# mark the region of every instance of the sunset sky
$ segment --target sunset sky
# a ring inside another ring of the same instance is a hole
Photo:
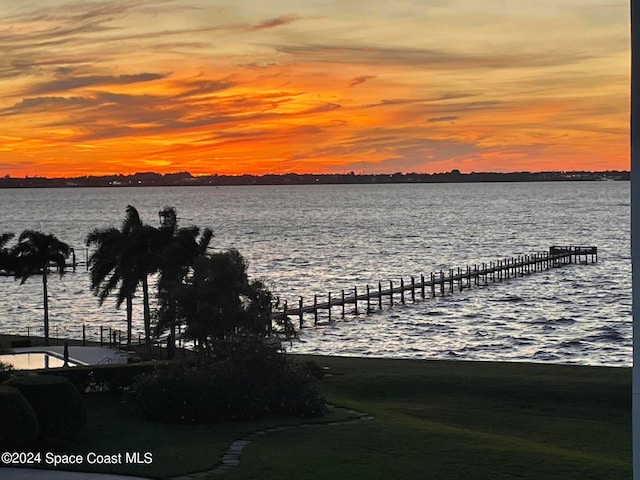
[[[474,171],[608,170],[629,168],[629,3],[621,0],[269,0],[241,0],[226,3],[208,0],[122,0],[118,1],[0,0],[0,176],[74,176],[153,171],[163,173],[189,171],[194,174],[289,173],[366,173]]]

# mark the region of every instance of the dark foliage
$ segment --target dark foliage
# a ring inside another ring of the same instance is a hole
[[[178,303],[178,293],[185,277],[194,264],[197,258],[205,256],[213,235],[212,230],[207,228],[202,231],[197,226],[183,227],[178,228],[178,219],[176,209],[167,206],[159,212],[161,221],[156,249],[156,267],[159,274],[158,279],[158,304],[156,330],[157,336],[169,330],[168,349],[169,358],[173,357],[178,321],[177,315]]]
[[[67,378],[80,392],[93,392],[98,391],[103,392],[110,391],[115,392],[128,390],[133,382],[134,378],[143,373],[151,372],[157,367],[156,363],[145,363],[121,364],[83,366],[53,370],[46,373]]]
[[[212,357],[200,359],[195,363],[175,363],[158,368],[155,372],[140,376],[133,385],[132,400],[140,414],[152,420],[167,423],[205,423],[232,420],[247,420],[262,417],[271,413],[279,413],[304,417],[321,416],[325,410],[325,403],[316,386],[316,379],[308,373],[308,369],[296,363],[282,352],[278,343],[266,343],[263,339],[253,336],[244,336],[215,342]]]
[[[43,294],[43,304],[45,345],[49,345],[49,309],[47,280],[49,269],[54,265],[58,270],[61,277],[65,272],[66,260],[71,251],[69,245],[61,241],[53,235],[31,230],[24,230],[19,236],[17,244],[12,248],[11,253],[14,263],[13,268],[16,279],[20,279],[23,285],[31,275],[38,275],[42,276]]]
[[[273,297],[268,288],[260,281],[250,281],[247,274],[247,263],[240,253],[234,249],[197,258],[191,271],[177,290],[177,315],[186,325],[186,337],[196,341],[199,352],[208,355],[212,353],[214,344],[218,341],[231,335],[246,334],[265,336],[271,332],[271,316]]]
[[[17,388],[27,400],[34,410],[38,420],[40,432],[40,440],[44,445],[60,442],[79,440],[84,430],[87,420],[87,413],[80,394],[69,380],[58,376],[40,375],[30,375],[26,376],[17,376],[9,380],[4,384]]]
[[[7,380],[11,377],[14,370],[13,366],[9,364],[0,362],[0,382],[2,382]]]
[[[121,229],[113,227],[95,229],[86,237],[86,244],[96,248],[89,258],[89,266],[91,274],[91,286],[93,293],[99,298],[100,306],[117,288],[116,304],[118,308],[126,300],[127,330],[127,344],[131,345],[132,300],[138,286],[142,286],[145,334],[145,342],[149,347],[151,339],[148,275],[155,270],[155,258],[159,233],[156,228],[143,224],[136,208],[130,205],[126,209],[126,213]]]
[[[24,449],[31,447],[38,437],[39,432],[38,419],[32,407],[18,389],[8,386],[0,386],[0,426],[0,451]]]

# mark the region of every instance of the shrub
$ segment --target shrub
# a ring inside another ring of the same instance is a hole
[[[0,386],[0,424],[2,427],[0,430],[0,451],[7,450],[16,450],[30,447],[38,439],[39,429],[37,417],[32,407],[18,389],[7,386]]]
[[[315,368],[309,371],[309,365],[290,362],[285,371],[278,377],[276,387],[273,393],[274,410],[280,413],[305,417],[315,417],[323,415],[326,411],[326,403],[317,386],[315,373],[318,371]]]
[[[302,416],[319,416],[325,412],[325,403],[316,386],[316,378],[309,374],[309,369],[295,363],[282,352],[278,344],[269,344],[255,337],[241,337],[216,343],[213,356],[196,362],[181,362],[159,367],[153,373],[143,374],[134,382],[131,398],[138,411],[147,418],[157,421],[172,423],[203,423],[228,420],[245,420],[258,418],[271,413],[280,413]]]
[[[0,382],[2,382],[9,379],[12,375],[14,368],[11,364],[0,362]]]
[[[121,391],[130,389],[133,379],[143,373],[153,371],[157,366],[153,363],[135,363],[131,364],[119,364],[101,365],[81,366],[65,369],[59,369],[52,371],[47,371],[47,374],[64,377],[70,380],[80,392],[97,391]]]
[[[79,393],[70,381],[64,377],[45,375],[30,375],[15,377],[5,383],[18,389],[31,405],[38,419],[40,431],[40,439],[44,441],[77,440],[81,434],[87,421],[86,409]]]

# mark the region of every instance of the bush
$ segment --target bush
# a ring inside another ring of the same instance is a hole
[[[15,377],[5,383],[18,389],[31,405],[37,417],[40,431],[40,440],[47,442],[54,441],[74,441],[79,438],[87,421],[86,409],[79,393],[70,381],[64,377],[45,375],[30,375]]]
[[[152,363],[135,363],[131,364],[120,364],[79,366],[66,369],[59,369],[52,371],[47,371],[47,374],[59,376],[69,379],[74,386],[81,392],[96,391],[119,391],[128,390],[133,382],[133,379],[143,373],[152,371],[156,368],[156,364]]]
[[[14,368],[11,364],[0,362],[0,382],[2,382],[11,378]]]
[[[2,427],[0,430],[0,451],[7,450],[16,450],[28,448],[35,442],[38,437],[39,432],[38,419],[32,407],[18,389],[7,386],[0,386],[0,424]]]
[[[308,373],[308,369],[295,363],[282,352],[278,344],[268,344],[256,337],[240,337],[217,343],[212,356],[197,362],[184,362],[161,366],[152,373],[141,375],[134,383],[132,390],[132,401],[141,414],[152,420],[170,423],[204,423],[229,420],[250,420],[272,413],[281,413],[306,417],[323,415],[325,408],[325,403],[316,386],[316,379]]]

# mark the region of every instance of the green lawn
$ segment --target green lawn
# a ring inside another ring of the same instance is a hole
[[[228,479],[414,479],[543,479],[631,479],[631,370],[627,368],[608,368],[508,363],[365,359],[333,357],[302,357],[314,359],[331,374],[321,381],[321,387],[330,403],[370,413],[375,418],[338,425],[317,425],[268,433],[243,449],[241,464],[222,475]],[[212,468],[232,441],[254,431],[281,424],[300,423],[298,419],[272,418],[257,422],[230,423],[206,426],[177,426],[153,424],[133,417],[114,395],[87,397],[89,413],[89,440],[84,450],[102,453],[152,452],[152,465],[126,465],[95,470],[163,478]],[[349,414],[338,408],[321,422],[348,418]]]
[[[374,420],[355,424],[272,433],[263,441],[250,445],[243,454],[241,467],[227,473],[229,479],[267,478],[315,479],[334,478],[365,479],[616,479],[631,478],[631,371],[623,369],[506,363],[381,360],[332,357],[316,359],[335,375],[323,380],[323,389],[331,402],[365,411],[375,416]]]
[[[253,422],[234,422],[211,425],[169,425],[154,423],[141,419],[132,414],[120,396],[108,394],[87,396],[87,406],[89,413],[89,425],[88,438],[81,451],[85,455],[89,452],[112,454],[129,452],[151,453],[154,461],[150,464],[134,464],[91,466],[85,462],[81,468],[68,468],[74,470],[116,473],[163,478],[207,470],[214,468],[225,451],[233,441],[255,431],[281,425],[298,425],[302,423],[302,419],[283,417],[272,417]],[[313,420],[322,422],[346,420],[350,415],[339,408],[327,417]]]

